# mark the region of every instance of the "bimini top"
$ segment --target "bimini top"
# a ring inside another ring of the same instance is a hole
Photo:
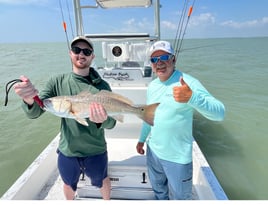
[[[105,8],[114,8],[131,7],[147,7],[151,6],[152,2],[151,0],[96,0],[97,3],[100,7]]]

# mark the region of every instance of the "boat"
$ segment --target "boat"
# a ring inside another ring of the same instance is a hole
[[[91,39],[94,43],[101,42],[103,65],[96,65],[95,68],[103,78],[109,82],[113,91],[127,97],[137,104],[145,104],[146,94],[146,90],[149,82],[154,78],[150,64],[146,54],[152,43],[160,38],[160,0],[139,0],[135,1],[129,0],[95,0],[95,5],[81,5],[81,0],[73,0],[74,16],[76,24],[76,35],[83,35]],[[108,172],[111,182],[111,200],[153,200],[154,196],[148,176],[145,156],[137,154],[135,149],[142,123],[140,119],[133,115],[125,115],[122,123],[117,123],[116,127],[110,130],[106,130],[106,135],[109,161]],[[64,199],[62,188],[63,184],[57,169],[57,156],[56,151],[60,135],[60,132],[15,182],[4,194],[0,200],[60,200]],[[155,35],[152,36],[146,33],[130,33],[90,34],[84,33],[83,26],[82,10],[87,9],[103,9],[107,12],[111,8],[122,8],[124,7],[142,7],[146,8],[153,7],[155,23]],[[199,147],[195,140],[193,143],[193,200],[229,200],[225,193]],[[81,175],[76,196],[76,200],[100,200],[101,196],[98,188],[91,186],[90,180],[85,176]]]

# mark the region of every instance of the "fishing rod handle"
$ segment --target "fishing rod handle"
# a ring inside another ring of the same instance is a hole
[[[36,103],[42,108],[44,107],[43,101],[40,99],[38,95],[37,95],[33,98]]]

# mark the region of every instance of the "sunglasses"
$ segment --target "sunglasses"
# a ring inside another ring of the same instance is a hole
[[[92,53],[94,51],[87,48],[82,49],[78,47],[72,47],[71,49],[74,54],[80,54],[81,50],[85,56],[90,56]]]
[[[155,57],[151,57],[150,59],[151,63],[156,63],[160,60],[163,61],[167,61],[174,55],[166,54],[164,55],[163,55]]]

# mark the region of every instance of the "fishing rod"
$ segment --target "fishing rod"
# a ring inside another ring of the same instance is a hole
[[[182,42],[184,38],[186,32],[187,26],[188,25],[191,14],[192,14],[193,7],[192,5],[189,9],[188,14],[188,16],[185,28],[184,27],[184,32],[183,33],[181,42],[180,42],[178,50],[176,52],[176,58],[178,56],[182,46]]]
[[[62,22],[64,23],[62,23],[66,38],[68,49],[70,50],[69,40],[67,30],[67,25],[64,18],[63,10],[61,0],[59,0],[59,5],[61,10]]]
[[[61,0],[59,0],[59,4],[61,12],[62,22],[64,23],[62,23],[66,38],[66,39],[68,50],[69,51],[71,50],[70,45],[70,44],[67,31],[67,24],[66,24],[63,12],[63,8],[62,5]],[[74,33],[72,25],[72,21],[71,20],[69,7],[68,0],[66,0],[65,3],[66,3],[69,16],[69,21],[72,33],[72,37],[74,38]],[[70,58],[70,60],[72,66],[72,62]]]
[[[74,31],[72,22],[70,14],[69,3],[68,4],[69,0],[67,0],[65,2],[67,1],[66,6],[67,6],[68,14],[69,22],[72,34],[72,38],[74,38]]]
[[[187,6],[189,2],[189,0],[185,0],[183,5],[182,12],[180,16],[180,18],[176,33],[175,38],[174,46],[174,50],[176,51],[178,50],[178,46],[180,41],[181,35],[183,28],[183,23],[185,18]]]
[[[176,58],[177,58],[181,49],[183,40],[185,35],[188,24],[189,24],[190,18],[192,14],[193,9],[195,1],[195,0],[193,2],[188,11],[187,19],[186,23],[184,23],[186,14],[187,3],[188,4],[189,0],[188,1],[188,2],[185,1],[183,11],[181,18],[180,22],[179,26],[180,26],[180,33],[178,38],[176,35],[175,42],[175,54]],[[183,27],[184,24],[184,29]],[[183,29],[183,34],[182,32]],[[183,19],[182,17],[183,15]]]

